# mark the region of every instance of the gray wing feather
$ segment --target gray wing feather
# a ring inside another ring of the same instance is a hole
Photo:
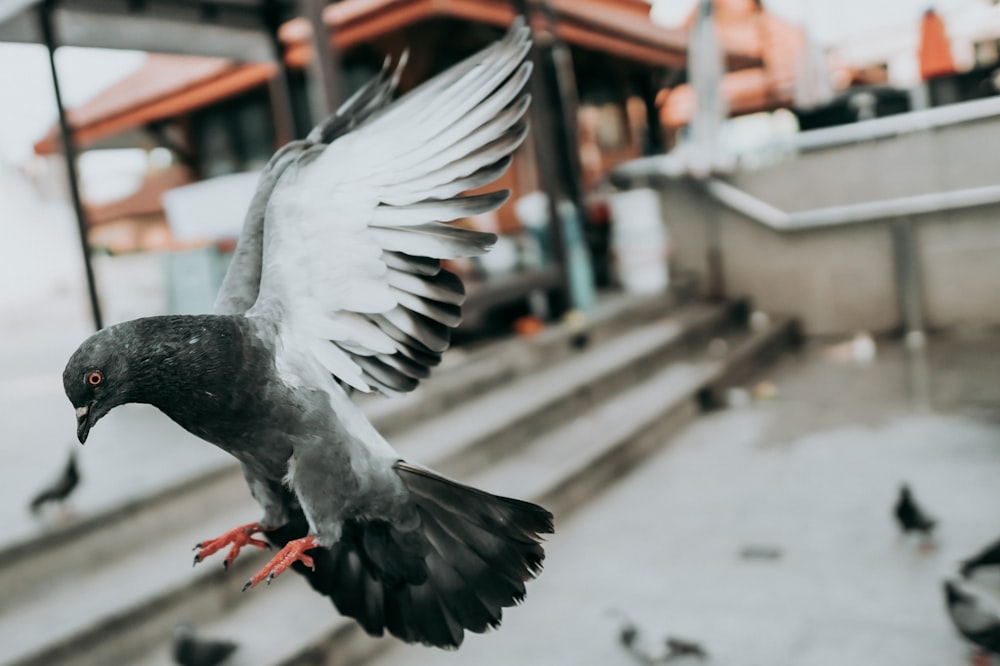
[[[258,299],[262,267],[264,227],[267,204],[280,178],[289,166],[310,153],[315,154],[316,147],[326,145],[355,128],[388,104],[391,100],[407,57],[405,52],[394,70],[390,69],[388,58],[380,74],[364,85],[333,114],[311,130],[305,140],[293,141],[277,151],[265,166],[247,212],[236,249],[217,296],[214,308],[215,314],[244,314]]]

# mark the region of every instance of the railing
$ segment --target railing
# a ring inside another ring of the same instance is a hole
[[[1000,116],[1000,97],[990,97],[974,100],[862,121],[828,128],[812,130],[776,140],[775,146],[781,149],[803,152],[892,137],[903,134],[923,131]]]
[[[901,323],[908,340],[917,343],[923,340],[923,293],[914,226],[914,218],[972,208],[1000,204],[1000,185],[984,186],[788,212],[718,178],[692,179],[683,158],[676,155],[663,155],[639,159],[621,166],[612,177],[612,183],[634,185],[683,180],[697,187],[715,202],[778,233],[794,233],[866,223],[887,222],[892,232],[897,293]],[[1000,97],[992,97],[807,132],[775,140],[771,147],[782,153],[792,154],[855,144],[1000,117]],[[715,291],[722,292],[722,258],[719,228],[709,229],[708,267],[710,285],[716,285]]]
[[[877,201],[826,207],[804,211],[786,212],[722,180],[710,178],[703,182],[704,190],[719,203],[751,219],[776,231],[791,232],[864,223],[878,220],[944,212],[1000,203],[1000,185],[979,187],[885,199]]]
[[[794,212],[786,212],[724,181],[710,178],[700,183],[706,194],[722,205],[764,226],[781,233],[799,232],[886,220],[891,220],[891,225],[898,306],[904,335],[908,345],[921,346],[924,339],[925,321],[923,309],[923,288],[913,221],[914,216],[945,212],[1000,203],[1000,185],[962,189],[945,192],[924,194]],[[710,271],[721,271],[721,247],[709,247]],[[712,280],[721,283],[721,276],[712,276]],[[718,243],[718,233],[709,235]]]

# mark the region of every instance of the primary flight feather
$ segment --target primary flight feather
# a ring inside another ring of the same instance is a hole
[[[552,532],[552,514],[537,505],[481,492],[404,461],[351,400],[351,390],[392,394],[412,391],[439,361],[461,316],[464,287],[457,277],[442,268],[440,260],[483,254],[494,244],[495,236],[448,225],[451,220],[496,209],[510,193],[462,194],[499,178],[526,134],[529,31],[519,20],[506,37],[393,102],[401,66],[388,67],[306,137],[280,149],[267,165],[251,203],[235,254],[211,315],[149,317],[122,323],[95,333],[71,357],[64,372],[64,387],[77,412],[79,441],[84,442],[92,426],[113,407],[132,401],[153,404],[189,431],[229,452],[240,461],[250,492],[263,510],[262,518],[199,545],[196,562],[225,547],[227,566],[245,545],[265,546],[258,533],[282,549],[245,587],[250,587],[294,566],[343,613],[356,619],[369,632],[442,647],[460,646],[466,630],[481,632],[500,623],[502,609],[523,599],[526,581],[538,575],[544,557],[540,535]]]

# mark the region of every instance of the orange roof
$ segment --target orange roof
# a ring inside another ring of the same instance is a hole
[[[140,68],[103,91],[82,105],[68,111],[67,116],[77,142],[82,146],[113,135],[223,99],[266,82],[278,70],[274,63],[241,64],[227,59],[193,56],[150,54]],[[33,148],[37,154],[53,153],[62,149],[57,126],[51,129]]]
[[[274,63],[240,64],[226,59],[152,54],[141,68],[69,113],[76,140],[83,146],[156,120],[186,113],[264,83],[277,71]],[[578,46],[655,66],[684,67],[687,39],[684,30],[662,28],[649,21],[649,4],[641,0],[548,0],[557,15],[556,30],[562,39]],[[416,23],[435,18],[452,18],[501,26],[509,25],[515,15],[509,0],[345,0],[325,7],[322,19],[333,29],[333,45],[341,52]],[[286,44],[286,62],[293,67],[301,67],[311,58],[310,25],[305,19],[294,19],[281,26],[278,37]],[[758,62],[756,55],[739,46],[729,49],[731,67],[743,67]],[[58,129],[54,128],[34,146],[37,154],[59,151]]]
[[[686,35],[684,31],[657,26],[649,20],[649,4],[636,0],[548,0],[557,17],[556,32],[561,39],[577,46],[656,66],[683,67],[686,60]],[[510,24],[516,14],[509,0],[346,0],[326,7],[323,13],[324,23],[333,29],[332,42],[335,48],[344,51],[377,37],[415,23],[434,18],[454,18],[504,27]],[[304,18],[288,21],[279,31],[279,37],[287,46],[286,59],[292,66],[302,66],[311,58],[310,25]],[[756,61],[756,55],[737,46],[729,51],[730,64],[734,67],[748,66]]]
[[[729,72],[724,75],[721,88],[728,101],[730,115],[740,115],[792,105],[798,60],[805,55],[806,36],[801,28],[779,17],[759,9],[755,0],[715,0],[714,17],[719,38],[724,48],[731,49],[737,46],[740,50],[759,54],[764,66]],[[661,108],[661,122],[668,127],[681,127],[689,121],[694,111],[695,95],[690,85],[682,84],[669,91]],[[688,30],[695,22],[696,10],[689,15],[684,24]]]

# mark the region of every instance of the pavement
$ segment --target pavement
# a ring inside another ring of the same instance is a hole
[[[565,521],[557,521],[542,576],[529,585],[526,603],[508,611],[499,631],[469,636],[459,652],[446,652],[398,644],[373,662],[381,666],[506,665],[513,664],[623,666],[640,663],[616,641],[624,616],[637,625],[643,647],[651,654],[662,653],[665,636],[702,642],[711,656],[707,662],[676,660],[670,664],[704,663],[731,666],[944,666],[967,664],[971,649],[953,630],[944,608],[940,581],[954,573],[957,562],[1000,535],[1000,504],[997,500],[1000,454],[1000,342],[987,340],[932,341],[925,354],[909,354],[898,346],[881,344],[875,362],[833,361],[819,343],[785,359],[759,377],[774,384],[775,397],[708,414],[673,439],[646,465]],[[919,502],[941,521],[936,548],[925,554],[914,542],[900,540],[891,512],[900,482],[909,481]],[[986,574],[978,582],[1000,595],[1000,574]]]

